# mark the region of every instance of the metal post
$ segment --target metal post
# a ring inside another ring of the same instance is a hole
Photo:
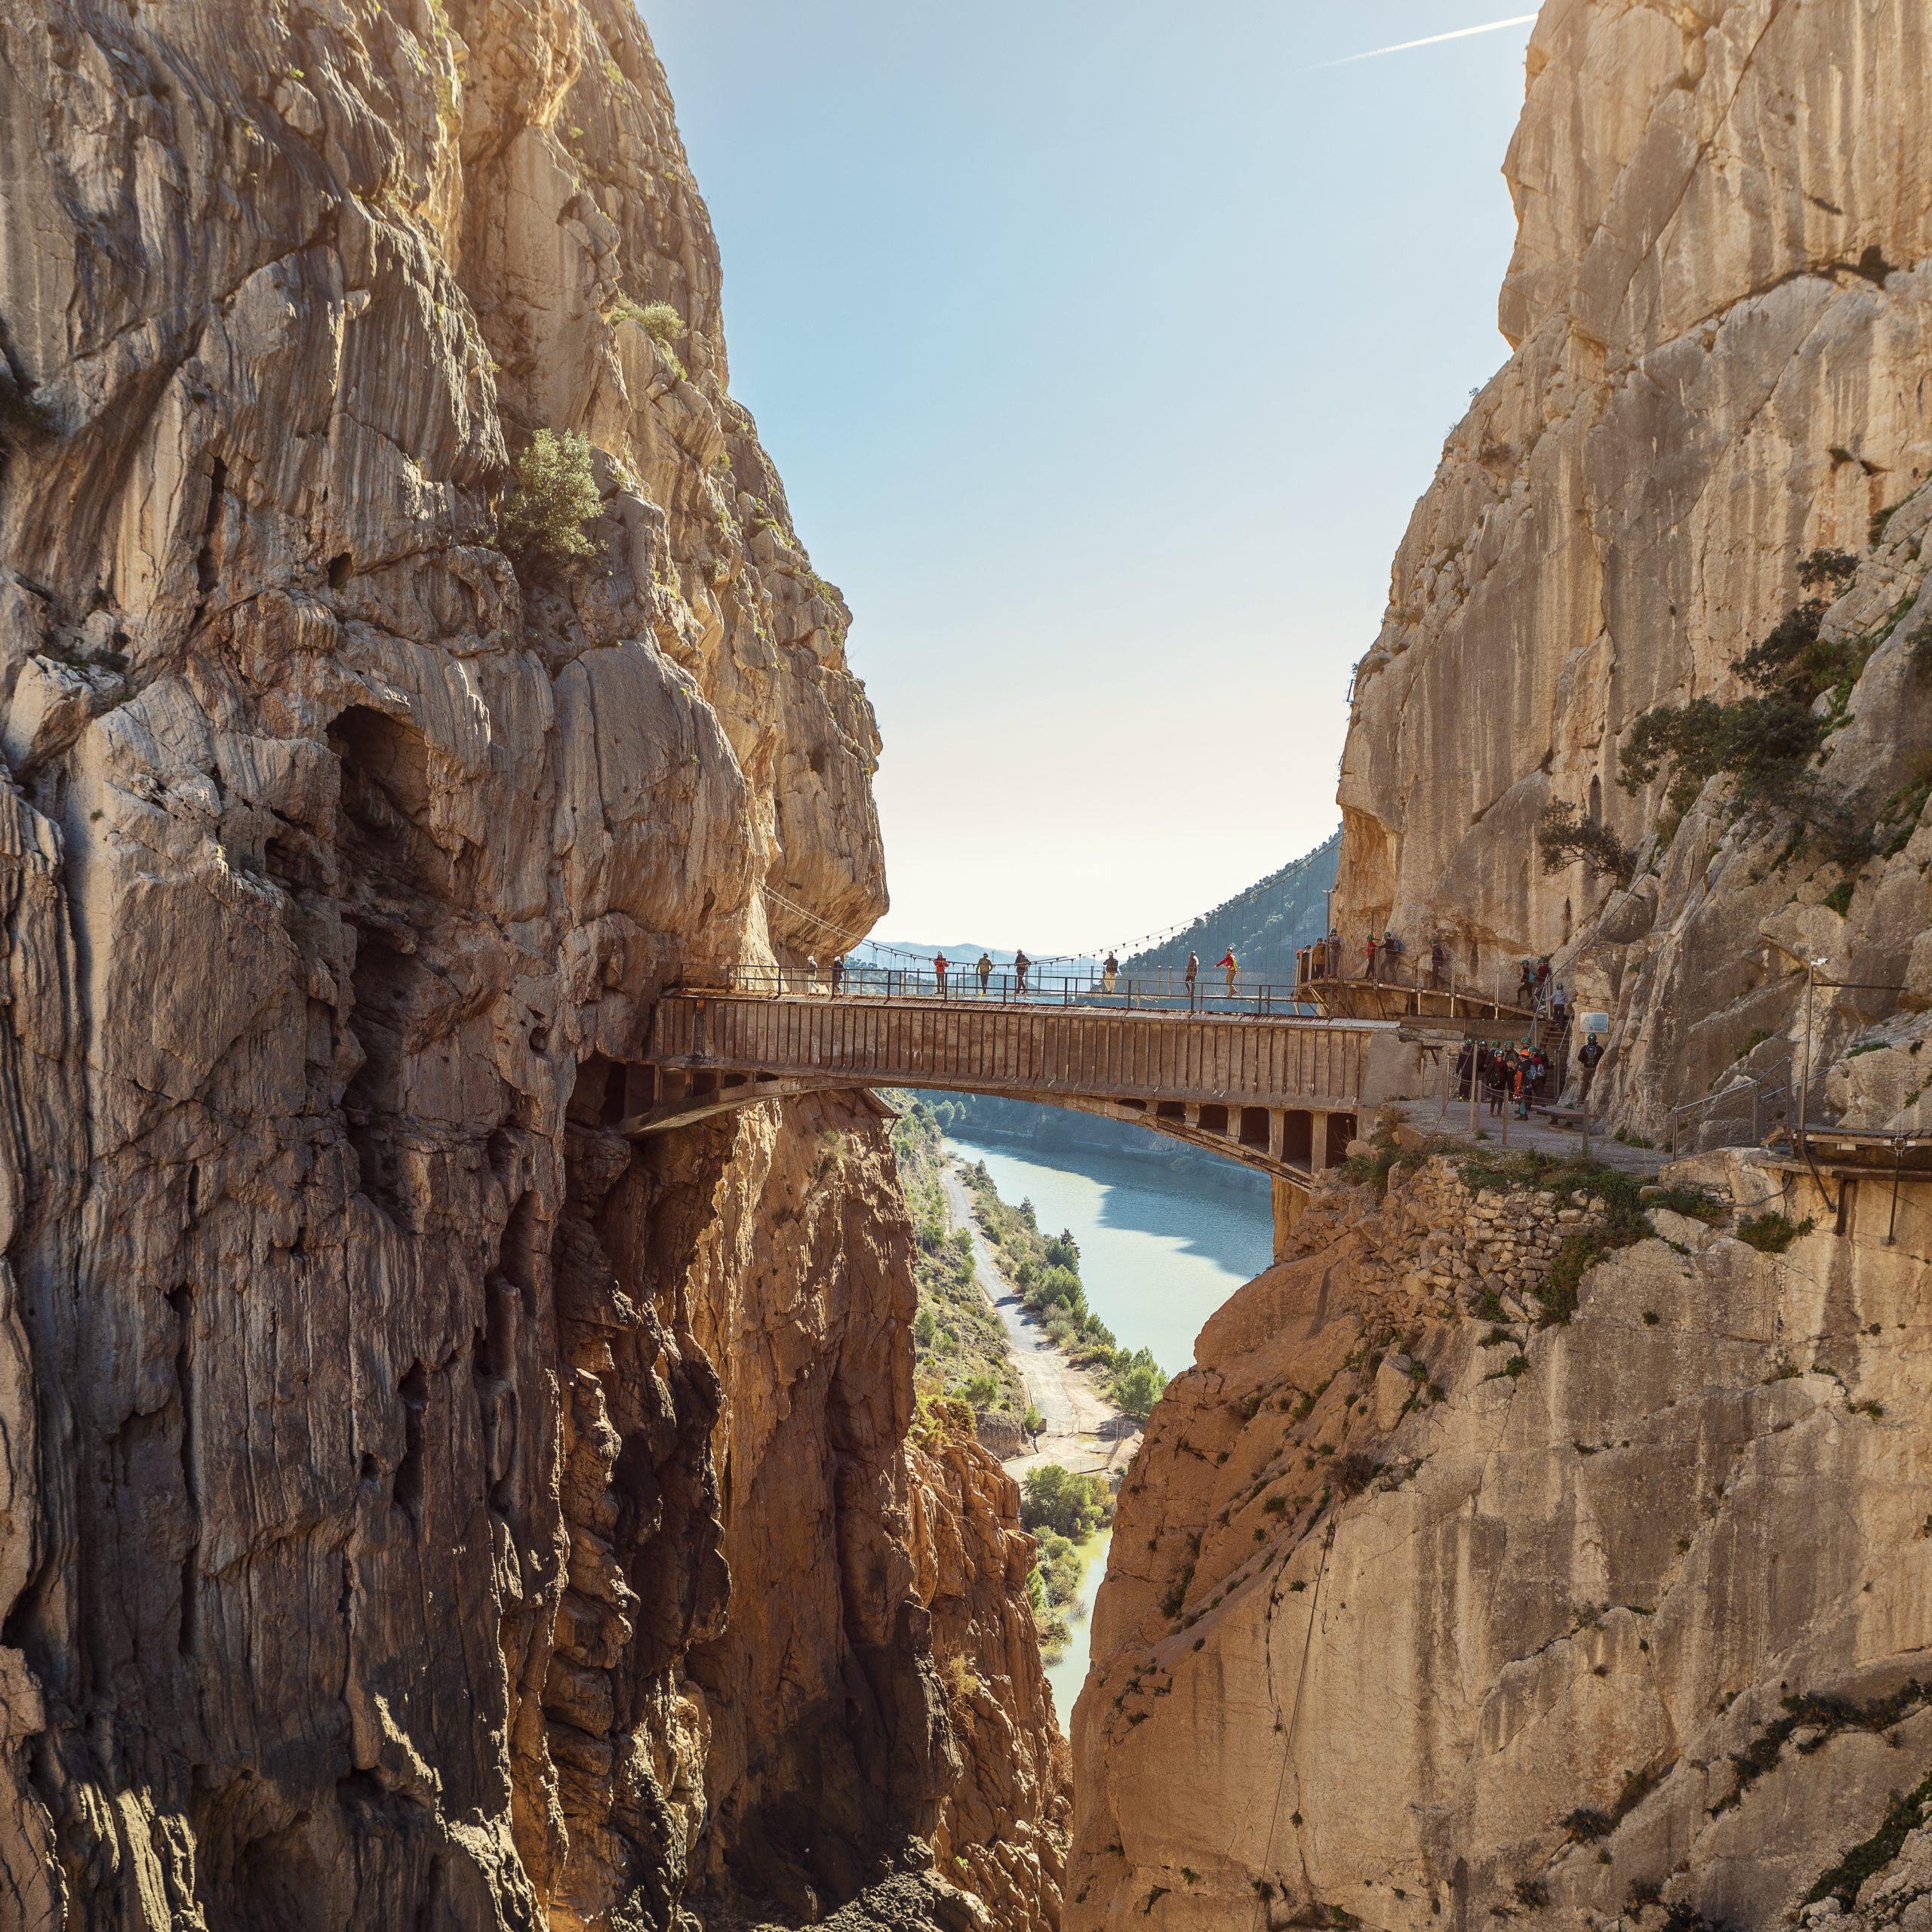
[[[1801,1150],[1806,1144],[1806,1110],[1810,1074],[1813,994],[1815,983],[1816,961],[1807,959],[1807,978],[1801,1078],[1798,1096],[1797,1115],[1797,1144]]]

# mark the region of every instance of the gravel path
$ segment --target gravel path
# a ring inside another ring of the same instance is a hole
[[[943,1184],[953,1223],[971,1232],[977,1281],[1005,1327],[1029,1400],[1046,1424],[1032,1451],[1004,1463],[1010,1473],[1018,1475],[1040,1463],[1051,1462],[1080,1470],[1105,1468],[1119,1459],[1127,1436],[1115,1433],[1124,1420],[1100,1392],[1088,1373],[1074,1367],[1029,1315],[1018,1295],[1010,1291],[991,1247],[973,1216],[971,1196],[949,1159],[943,1171]]]

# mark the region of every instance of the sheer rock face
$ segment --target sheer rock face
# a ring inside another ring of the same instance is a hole
[[[1788,814],[1737,811],[1724,778],[1713,779],[1669,834],[1652,841],[1649,866],[1557,952],[1554,966],[1586,1008],[1611,1016],[1610,1044],[1593,1092],[1611,1121],[1681,1149],[1753,1141],[1789,1126],[1796,1111],[1792,1086],[1808,1084],[1806,1119],[1871,1130],[1922,1129],[1932,1125],[1923,1058],[1932,1026],[1932,820],[1923,817],[1932,782],[1932,595],[1924,548],[1932,521],[1932,488],[1922,488],[1901,503],[1823,616],[1820,635],[1865,660],[1808,780],[1813,794],[1801,835]]]
[[[918,1868],[971,1771],[934,1654],[910,1466],[908,1234],[876,1120],[836,1102],[756,1110],[641,1155],[614,1133],[655,995],[681,967],[816,949],[883,909],[870,707],[844,660],[844,604],[810,569],[748,415],[727,394],[715,249],[643,30],[617,0],[75,8],[0,2],[0,1921],[29,1927],[671,1927],[720,1900],[814,1916],[891,1870],[891,1899],[964,1924],[979,1908]],[[519,583],[491,537],[509,454],[539,428],[583,431],[595,446],[594,555]],[[973,1588],[1026,1617],[1011,1534]],[[1017,1726],[1037,1726],[1043,1703],[1019,1644]],[[1043,1825],[1058,1789],[1043,1773],[1023,1799]],[[643,321],[657,302],[685,325],[666,345]]]
[[[1551,801],[1592,808],[1629,843],[1655,825],[1660,801],[1618,789],[1617,746],[1635,715],[1656,702],[1739,689],[1730,666],[1801,597],[1795,568],[1816,547],[1863,549],[1872,519],[1931,474],[1932,161],[1910,133],[1927,122],[1932,24],[1915,0],[1709,0],[1695,8],[1652,0],[1549,0],[1531,40],[1527,104],[1506,166],[1521,226],[1500,312],[1515,352],[1452,435],[1397,556],[1383,630],[1358,669],[1340,791],[1346,824],[1337,912],[1349,939],[1389,924],[1412,942],[1447,932],[1463,983],[1513,980],[1521,952],[1554,951],[1584,928],[1609,889],[1578,869],[1544,875],[1534,829]]]
[[[1678,1171],[1725,1194],[1739,1214],[1780,1206],[1822,1224],[1774,1256],[1716,1226],[1660,1210],[1656,1238],[1623,1250],[1586,1276],[1574,1321],[1540,1329],[1441,1309],[1426,1277],[1456,1171],[1440,1161],[1393,1181],[1386,1202],[1339,1187],[1310,1207],[1287,1260],[1241,1291],[1203,1331],[1195,1368],[1170,1386],[1126,1484],[1075,1730],[1079,1810],[1067,1882],[1070,1927],[1266,1927],[1346,1915],[1371,1927],[1477,1926],[1494,1914],[1561,1927],[1635,1926],[1644,1896],[1740,1927],[1776,1925],[1886,1820],[1889,1792],[1917,1788],[1932,1760],[1924,1655],[1932,1641],[1932,1542],[1926,1534],[1928,1212],[1924,1189],[1908,1189],[1889,1247],[1885,1201],[1857,1189],[1840,1235],[1806,1182],[1713,1155]]]

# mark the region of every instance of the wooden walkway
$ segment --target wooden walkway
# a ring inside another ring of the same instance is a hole
[[[1059,1007],[975,1006],[971,1001],[848,1000],[715,995],[669,995],[658,1004],[649,1055],[654,1065],[792,1074],[848,1074],[854,1084],[937,1088],[1034,1097],[1071,1094],[1332,1111],[1358,1107],[1362,1097],[1369,1041],[1388,1029],[1356,1022],[1240,1017]]]
[[[622,1131],[637,1138],[669,1131],[737,1107],[828,1089],[903,1088],[992,1094],[1135,1123],[1269,1174],[1275,1179],[1278,1227],[1291,1221],[1313,1175],[1341,1159],[1401,1048],[1392,1021],[1211,1014],[1061,1004],[985,1004],[969,998],[886,998],[676,991],[661,998],[653,1020],[645,1089],[630,1092],[643,1109],[621,1121]]]

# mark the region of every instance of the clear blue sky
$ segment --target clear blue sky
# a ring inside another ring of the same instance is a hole
[[[886,746],[878,782],[894,901],[881,936],[1023,945],[1036,954],[1100,946],[1188,918],[1316,844],[1331,829],[1349,672],[1378,629],[1393,551],[1451,426],[1507,355],[1494,316],[1514,225],[1500,165],[1521,102],[1526,24],[1336,66],[1318,63],[1530,12],[1534,0],[644,0],[722,247],[734,390],[756,414],[817,568],[843,587],[857,615],[850,652],[877,706]]]

